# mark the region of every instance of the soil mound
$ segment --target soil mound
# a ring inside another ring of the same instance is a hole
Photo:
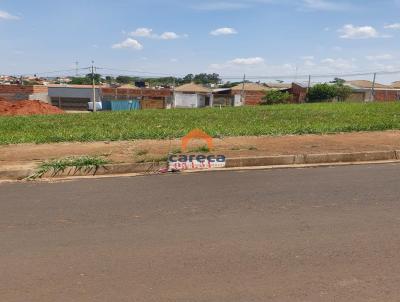
[[[64,111],[54,106],[35,100],[26,100],[14,102],[11,102],[3,98],[0,98],[0,115],[6,116],[29,115],[34,115],[63,114]]]

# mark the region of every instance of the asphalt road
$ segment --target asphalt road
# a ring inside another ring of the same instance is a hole
[[[88,180],[58,183],[0,184],[0,301],[9,302],[118,301],[150,302],[171,301],[177,302],[334,301],[400,301],[400,165],[374,165],[366,166],[238,172],[230,172]]]

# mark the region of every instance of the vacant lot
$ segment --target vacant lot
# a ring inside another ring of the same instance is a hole
[[[79,141],[83,142],[96,141],[108,141],[142,139],[165,139],[182,137],[194,128],[201,128],[214,137],[237,136],[281,135],[296,134],[320,134],[357,131],[373,131],[395,129],[400,129],[400,103],[380,103],[362,104],[340,103],[332,104],[321,104],[288,105],[217,109],[155,110],[127,112],[107,112],[92,114],[69,114],[53,116],[0,117],[0,144],[27,143],[41,143]]]

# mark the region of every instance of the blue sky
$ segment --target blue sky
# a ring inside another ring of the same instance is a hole
[[[214,72],[227,76],[247,75],[278,75],[342,73],[379,70],[400,70],[400,0],[201,0],[143,0],[139,1],[117,0],[73,0],[65,1],[35,0],[0,0],[0,74],[25,74],[73,68],[75,61],[79,61],[81,67],[90,65],[91,59],[95,60],[98,66],[178,75],[187,73]]]

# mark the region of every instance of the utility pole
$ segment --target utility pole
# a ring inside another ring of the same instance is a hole
[[[245,98],[245,89],[246,75],[244,74],[242,86],[241,97],[241,101],[244,106]]]
[[[376,75],[378,74],[374,73],[373,77],[372,92],[372,102],[376,101],[375,100],[375,91],[376,79]]]
[[[308,82],[307,91],[307,95],[306,98],[308,102],[308,97],[311,86],[311,75],[309,75]]]
[[[79,62],[77,61],[75,62],[76,70],[76,74],[75,74],[77,78],[79,74]]]
[[[91,71],[92,77],[92,88],[93,108],[93,112],[95,112],[97,111],[96,104],[96,93],[95,80],[95,76],[94,61],[92,61]]]
[[[174,108],[175,106],[175,95],[176,83],[176,79],[174,75],[173,77],[173,90],[172,101],[171,108]]]

